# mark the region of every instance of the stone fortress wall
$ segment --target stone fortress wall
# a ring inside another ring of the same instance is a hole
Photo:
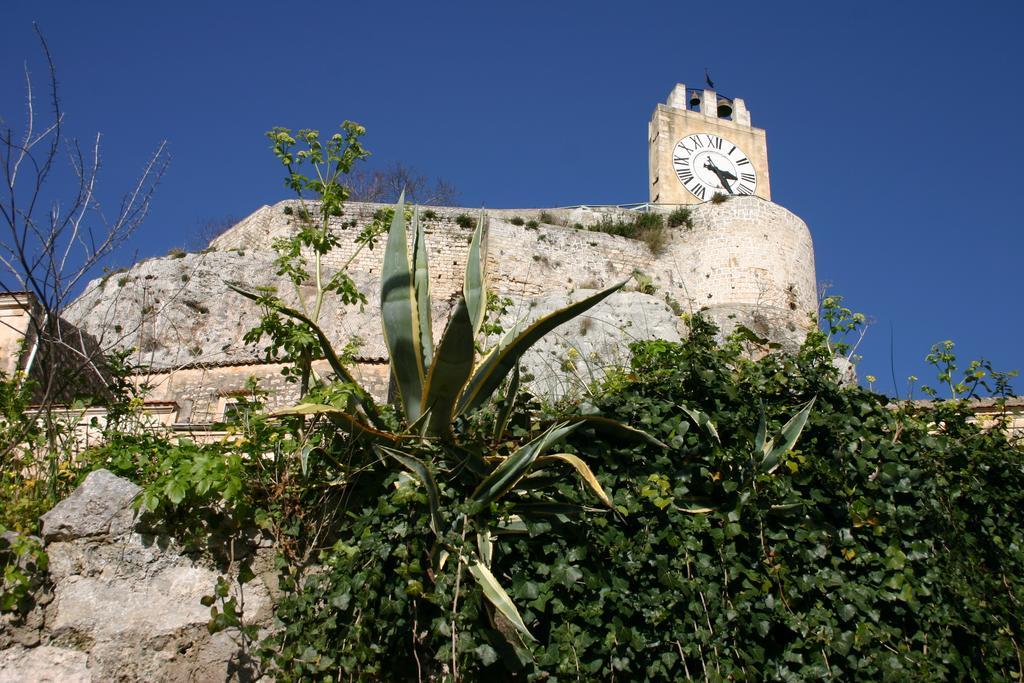
[[[663,253],[653,254],[644,242],[585,229],[597,224],[605,217],[630,219],[635,211],[616,207],[580,207],[565,209],[490,209],[485,212],[488,220],[487,262],[489,285],[497,293],[521,296],[583,288],[597,289],[627,278],[638,271],[650,277],[662,296],[668,295],[687,311],[708,310],[711,315],[728,314],[759,309],[772,325],[800,337],[811,325],[809,314],[817,308],[813,246],[807,225],[785,208],[757,197],[733,197],[722,203],[707,202],[690,207],[693,228],[674,227]],[[476,220],[479,210],[430,207],[438,218],[425,221],[433,297],[447,299],[460,292],[471,232],[455,223],[456,217],[463,214]],[[290,233],[294,219],[283,211],[287,205],[298,211],[299,202],[289,201],[262,208],[210,243],[217,250],[269,249],[274,238]],[[364,250],[353,258],[355,244],[348,239],[330,255],[327,264],[338,267],[351,259],[350,272],[380,274],[382,249]],[[346,203],[344,216],[335,220],[342,234],[356,234],[385,204]],[[510,223],[513,217],[544,222],[535,229]],[[674,206],[653,206],[649,208],[668,214]],[[340,228],[343,223],[355,220],[357,227]],[[776,337],[778,330],[765,328],[762,332]]]
[[[669,228],[664,248],[656,255],[644,242],[586,229],[608,218],[633,219],[634,209],[614,207],[486,210],[488,288],[514,302],[502,325],[506,326],[547,313],[588,292],[620,282],[639,272],[650,278],[653,290],[618,293],[587,314],[584,321],[563,326],[528,354],[523,366],[538,379],[553,376],[544,390],[559,394],[599,377],[605,367],[629,361],[624,355],[629,340],[646,338],[681,339],[686,325],[676,312],[704,311],[727,331],[739,324],[792,348],[809,330],[816,301],[813,249],[808,227],[788,210],[757,197],[733,197],[722,203],[691,205],[692,227]],[[312,287],[295,288],[274,273],[272,241],[292,233],[300,202],[288,201],[263,207],[214,240],[206,252],[150,259],[123,273],[92,282],[67,315],[106,346],[138,349],[133,361],[147,369],[136,378],[152,387],[147,399],[177,405],[176,425],[217,423],[253,376],[271,393],[269,408],[287,405],[297,400],[295,385],[284,382],[280,365],[263,362],[262,349],[245,343],[242,336],[259,321],[259,307],[227,289],[225,282],[238,282],[250,287],[275,286],[290,305],[309,304],[315,293]],[[342,306],[331,296],[325,301],[320,325],[339,346],[357,335],[364,339],[353,371],[379,400],[387,397],[388,365],[377,313],[383,238],[374,249],[357,250],[353,238],[387,205],[352,202],[336,222],[342,244],[325,258],[328,271],[345,266],[369,301],[365,307]],[[434,217],[424,220],[429,257],[436,340],[461,289],[471,230],[457,224],[458,216],[478,217],[479,209],[429,207]],[[572,357],[575,376],[565,377],[566,359]],[[513,218],[539,222],[535,228],[512,223]],[[667,214],[673,207],[647,207]]]

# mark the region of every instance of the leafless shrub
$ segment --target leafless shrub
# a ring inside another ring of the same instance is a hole
[[[348,177],[350,199],[354,201],[389,203],[395,203],[404,189],[407,201],[423,205],[438,206],[455,206],[459,191],[453,185],[441,178],[429,179],[414,168],[396,162],[384,169],[371,171],[353,170]]]
[[[25,112],[22,132],[16,133],[7,123],[12,118],[0,116],[0,164],[3,180],[0,196],[0,292],[28,293],[38,308],[30,312],[30,329],[25,339],[41,352],[29,351],[31,376],[39,383],[39,404],[45,405],[66,393],[72,383],[103,381],[100,346],[60,318],[65,308],[87,279],[96,275],[102,263],[136,231],[148,214],[153,193],[167,165],[166,142],[160,143],[114,212],[103,211],[96,193],[101,159],[99,133],[85,147],[66,133],[53,56],[41,31],[36,27],[48,78],[47,108],[38,108],[29,68],[25,66]],[[70,168],[70,182],[61,166],[66,161]]]

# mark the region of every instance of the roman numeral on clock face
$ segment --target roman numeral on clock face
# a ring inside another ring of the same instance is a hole
[[[703,200],[706,199],[706,189],[703,185],[699,183],[695,183],[693,187],[688,187],[691,193]]]
[[[722,139],[715,136],[708,135],[708,142],[710,147],[718,149],[722,149],[723,141]]]
[[[743,172],[741,175],[741,180],[751,183],[755,183],[755,174],[747,172]]]
[[[741,195],[752,195],[752,189],[741,183],[737,188],[737,193]]]

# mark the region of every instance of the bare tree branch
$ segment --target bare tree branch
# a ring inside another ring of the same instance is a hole
[[[41,404],[65,396],[72,382],[82,382],[84,371],[91,376],[90,382],[104,381],[100,371],[104,349],[62,320],[60,316],[85,279],[96,274],[103,261],[135,232],[149,212],[150,202],[168,162],[166,142],[161,143],[142,169],[139,178],[124,196],[116,214],[108,220],[95,193],[101,165],[101,135],[97,133],[86,153],[75,139],[66,137],[53,55],[40,29],[36,28],[49,79],[50,120],[40,119],[33,82],[27,63],[25,69],[26,110],[23,133],[16,136],[11,128],[0,130],[0,162],[4,179],[0,192],[0,292],[28,292],[38,302],[39,310],[30,311],[31,329],[25,341],[35,345],[28,355],[37,366],[34,373],[41,385]],[[73,180],[69,184],[54,172],[64,149]]]
[[[349,198],[354,201],[394,203],[403,191],[407,200],[417,204],[437,206],[454,206],[458,196],[458,192],[454,185],[442,179],[438,178],[432,181],[415,169],[399,162],[395,162],[383,170],[370,171],[354,170],[348,177]]]

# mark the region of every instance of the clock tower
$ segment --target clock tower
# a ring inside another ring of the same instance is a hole
[[[689,89],[683,84],[677,84],[664,104],[657,105],[649,124],[649,201],[655,204],[695,204],[710,200],[715,194],[756,196],[771,200],[765,130],[751,126],[750,115],[743,100],[726,98],[709,89]]]

